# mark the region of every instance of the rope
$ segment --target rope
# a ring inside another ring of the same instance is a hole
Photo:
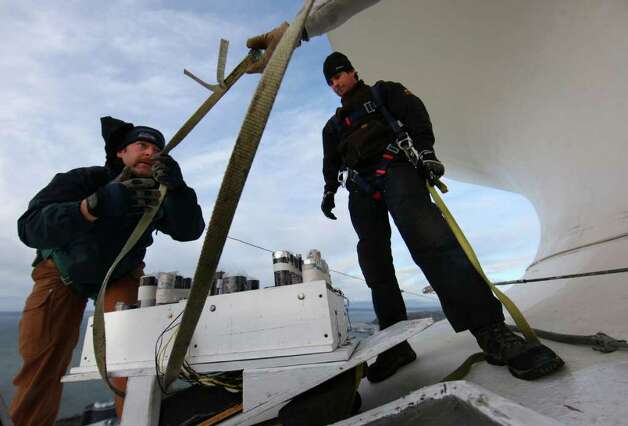
[[[522,333],[530,343],[538,343],[540,342],[523,315],[514,303],[490,281],[484,272],[478,259],[470,244],[449,210],[440,196],[434,188],[426,182],[427,187],[431,195],[462,248],[473,266],[510,314]]]
[[[158,206],[144,213],[131,235],[107,272],[99,291],[95,306],[93,325],[93,340],[94,352],[99,373],[109,388],[118,396],[124,397],[124,392],[116,388],[109,380],[106,363],[106,333],[104,317],[104,297],[111,276],[120,261],[132,248],[147,229],[165,197],[167,189],[161,184],[159,190],[161,195]],[[212,108],[246,71],[252,64],[259,60],[259,52],[251,51],[230,74],[225,80],[225,86],[220,90],[216,90],[212,94],[182,126],[168,143],[162,152],[166,155],[182,141]],[[121,176],[129,175],[126,167]]]
[[[624,273],[628,272],[628,268],[618,268],[615,269],[595,271],[584,273],[571,274],[554,276],[537,278],[527,279],[523,279],[508,281],[497,282],[493,285],[501,285],[522,284],[526,283],[548,281],[553,280],[566,279],[586,277],[592,276],[612,274]]]
[[[452,372],[439,381],[442,382],[461,380],[469,373],[472,366],[477,363],[481,362],[485,360],[485,355],[482,351],[469,356],[457,369]]]
[[[624,340],[617,339],[607,335],[603,332],[599,332],[594,335],[578,335],[564,334],[537,329],[533,329],[536,334],[542,338],[566,344],[591,346],[595,350],[604,353],[608,353],[613,352],[619,349],[628,349],[628,343]],[[512,325],[507,325],[509,329],[516,332],[520,332],[519,327]]]
[[[170,357],[164,379],[164,387],[167,388],[178,376],[199,318],[202,312],[235,212],[264,129],[291,56],[300,39],[306,18],[313,4],[313,0],[307,0],[306,4],[293,23],[285,33],[270,60],[261,78],[238,136],[219,191],[193,280],[193,285]]]

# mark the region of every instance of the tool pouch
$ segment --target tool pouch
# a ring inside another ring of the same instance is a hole
[[[389,143],[393,138],[392,132],[388,125],[378,120],[369,120],[357,126],[342,139],[339,148],[347,166],[354,168],[361,163],[368,162],[380,157]]]

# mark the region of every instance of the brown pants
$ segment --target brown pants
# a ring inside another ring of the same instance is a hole
[[[13,382],[16,387],[16,392],[11,404],[10,413],[16,426],[53,425],[58,412],[62,391],[61,377],[64,375],[69,364],[80,333],[80,328],[87,299],[73,291],[61,281],[58,270],[51,260],[46,260],[37,265],[32,272],[32,277],[35,283],[32,291],[26,301],[19,327],[19,350],[23,360],[23,365]],[[137,302],[138,283],[144,265],[140,264],[137,269],[128,275],[109,284],[105,297],[104,306],[106,312],[113,311],[116,301],[122,301],[129,304]],[[118,389],[126,389],[126,378],[116,378],[111,380]],[[116,398],[116,412],[121,416],[123,404],[122,398]]]

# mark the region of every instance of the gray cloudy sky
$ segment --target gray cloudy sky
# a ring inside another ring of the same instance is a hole
[[[267,30],[298,12],[300,0],[260,2],[238,0],[205,2],[133,1],[88,2],[12,2],[1,0],[0,5],[0,93],[0,198],[3,203],[0,213],[0,277],[0,310],[19,310],[32,285],[29,275],[34,251],[17,240],[16,223],[31,197],[57,173],[81,166],[102,164],[105,159],[98,118],[107,115],[161,129],[168,139],[208,95],[207,91],[182,74],[185,67],[207,80],[214,80],[219,38],[230,39],[227,73],[247,53],[244,44],[247,37]],[[311,248],[319,248],[332,268],[360,276],[355,250],[356,239],[347,214],[345,192],[337,196],[336,223],[325,219],[319,209],[322,190],[320,130],[339,102],[322,79],[321,63],[332,48],[324,36],[303,44],[294,55],[278,97],[249,178],[230,235],[273,249],[285,249],[304,254]],[[496,280],[519,277],[534,255],[539,237],[539,225],[531,205],[522,196],[447,180],[451,191],[445,198],[468,235],[489,275]],[[236,86],[172,154],[182,166],[187,183],[197,190],[205,216],[208,221],[230,151],[258,80],[259,76],[244,76]],[[192,276],[202,242],[176,243],[160,233],[147,258],[147,271],[174,270]],[[268,253],[228,240],[220,267],[231,273],[242,272],[260,279],[263,285],[272,284],[272,264]],[[399,280],[404,289],[419,293],[426,283],[396,233],[392,244]],[[334,282],[352,300],[367,300],[370,296],[364,283],[333,274]]]

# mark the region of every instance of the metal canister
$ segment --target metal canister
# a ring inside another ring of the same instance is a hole
[[[160,272],[158,275],[156,297],[156,304],[158,305],[172,303],[179,301],[176,297],[175,286],[177,274],[173,272]]]
[[[223,277],[222,294],[235,293],[244,290],[246,283],[246,277],[242,276],[230,276],[226,277]]]
[[[291,271],[292,268],[291,263],[291,253],[287,251],[275,251],[272,253],[273,259],[273,267],[275,283],[275,286],[289,285],[292,284]]]
[[[129,305],[124,302],[120,301],[118,301],[115,303],[114,310],[117,311],[121,311],[129,309]]]
[[[183,276],[177,275],[175,281],[175,287],[173,292],[172,299],[177,302],[181,300],[189,298],[190,288],[186,286],[186,280]]]
[[[184,286],[183,288],[187,289],[191,289],[192,285],[192,278],[190,277],[186,278],[184,278]]]
[[[156,305],[157,278],[151,275],[146,276],[142,276],[140,279],[140,284],[138,290],[138,304],[140,308],[152,306]]]
[[[303,260],[301,255],[299,254],[298,254],[294,256],[295,278],[294,280],[293,278],[292,284],[301,283],[303,282],[302,274]]]
[[[225,272],[223,271],[216,271],[214,276],[214,280],[210,291],[210,295],[214,295],[221,294],[222,282],[223,277],[225,276]]]
[[[259,280],[253,279],[248,279],[246,285],[246,290],[255,290],[259,289]]]

